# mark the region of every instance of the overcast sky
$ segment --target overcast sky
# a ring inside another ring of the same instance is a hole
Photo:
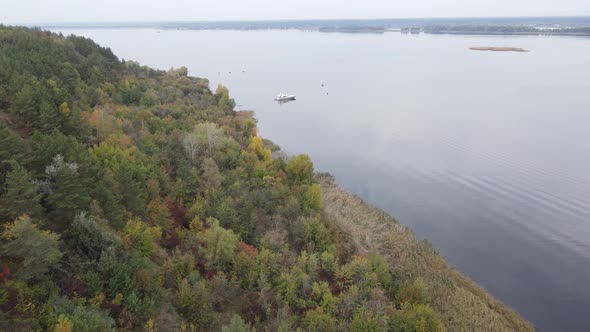
[[[334,18],[375,18],[442,17],[539,16],[590,16],[590,0],[397,0],[206,0],[36,0],[0,0],[0,22],[8,24],[71,22],[113,22],[136,21],[199,21],[222,20],[244,20]]]

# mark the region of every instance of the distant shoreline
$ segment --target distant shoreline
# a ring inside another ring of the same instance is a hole
[[[363,34],[380,34],[396,32],[406,34],[456,35],[493,36],[519,36],[574,37],[590,37],[590,32],[539,31],[521,32],[474,31],[453,31],[443,30],[433,31],[421,28],[374,27],[322,27],[312,26],[308,27],[286,26],[277,26],[245,27],[237,26],[233,27],[227,26],[202,26],[194,27],[172,26],[123,25],[107,25],[103,26],[95,25],[46,25],[39,28],[50,30],[99,29],[150,29],[166,31],[172,30],[189,31],[216,31],[220,30],[239,31],[263,31],[274,30],[283,31],[287,30],[314,31],[324,33],[340,33]]]
[[[385,19],[351,19],[323,20],[319,19],[299,20],[226,21],[162,22],[134,22],[48,23],[29,24],[28,27],[40,27],[46,29],[94,29],[151,28],[161,30],[296,30],[327,32],[380,34],[390,32],[405,32],[415,34],[425,33],[432,34],[483,35],[527,35],[550,36],[590,36],[590,17],[515,17],[493,18],[429,18]]]
[[[550,31],[526,32],[505,32],[483,31],[426,31],[423,33],[441,35],[443,34],[448,35],[490,35],[509,36],[513,35],[520,36],[581,36],[590,37],[590,32],[554,32]]]

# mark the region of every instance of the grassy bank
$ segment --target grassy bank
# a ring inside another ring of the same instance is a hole
[[[334,178],[328,175],[319,175],[317,179],[321,186],[324,204],[324,217],[349,234],[360,250],[381,254],[394,270],[397,278],[405,282],[410,282],[417,277],[423,277],[430,289],[432,306],[442,315],[444,322],[450,331],[534,331],[534,326],[508,307],[493,297],[469,278],[452,268],[432,247],[428,242],[418,240],[413,232],[383,211],[367,204],[359,198],[346,192],[335,183]]]

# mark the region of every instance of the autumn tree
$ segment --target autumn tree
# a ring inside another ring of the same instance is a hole
[[[215,92],[215,96],[217,97],[218,101],[218,105],[226,112],[232,111],[235,106],[235,101],[229,97],[229,90],[224,86],[220,84],[219,84]]]
[[[307,184],[311,183],[313,176],[313,164],[311,160],[308,155],[303,154],[290,158],[286,167],[286,171],[288,176],[294,183],[303,184]]]
[[[316,212],[320,212],[323,206],[322,199],[322,194],[320,185],[316,183],[310,186],[306,191],[304,195],[304,203],[305,207]]]
[[[224,131],[214,123],[208,122],[197,124],[192,131],[185,133],[182,137],[182,143],[186,153],[191,163],[195,163],[196,159],[203,153],[206,152],[210,158],[216,150],[224,143]]]
[[[194,163],[202,148],[200,140],[196,132],[192,131],[194,132],[189,132],[184,134],[182,138],[182,144],[188,157],[190,162]]]
[[[150,221],[164,230],[168,230],[172,227],[172,222],[169,209],[163,201],[159,198],[155,198],[147,205],[148,214]]]
[[[202,178],[204,182],[206,188],[211,191],[215,191],[219,189],[221,185],[222,176],[216,163],[212,158],[206,158],[203,162],[202,168],[203,168]]]
[[[123,241],[128,247],[136,250],[145,256],[150,256],[156,248],[157,243],[161,238],[161,231],[160,227],[154,226],[150,227],[140,220],[138,219],[130,219],[127,223],[123,231]]]
[[[264,144],[262,138],[258,136],[255,136],[251,138],[249,145],[244,153],[242,153],[246,162],[253,172],[253,175],[260,178],[264,178],[267,172],[266,170],[269,168],[272,162],[272,154],[270,149],[264,147]]]

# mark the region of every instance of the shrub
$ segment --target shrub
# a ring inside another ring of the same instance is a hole
[[[411,285],[407,283],[402,285],[398,291],[395,297],[398,302],[402,304],[404,303],[413,304],[428,304],[430,301],[427,285],[421,277],[417,277]]]
[[[321,283],[314,282],[312,286],[312,292],[314,299],[320,306],[324,311],[328,313],[332,313],[335,309],[337,300],[332,294],[328,283],[324,282],[319,282]]]
[[[304,239],[307,249],[314,252],[333,251],[332,241],[332,237],[330,232],[326,226],[318,220],[314,218],[304,221]]]
[[[334,254],[330,252],[326,251],[324,251],[321,255],[320,260],[321,268],[324,273],[329,277],[333,277],[335,274],[338,268],[338,263],[336,258]]]
[[[389,325],[389,331],[396,332],[445,332],[446,328],[442,323],[438,315],[430,306],[422,304],[415,305],[408,305],[400,310],[396,311],[394,316]]]
[[[337,277],[339,280],[341,287],[345,288],[351,285],[357,285],[364,296],[368,295],[370,289],[380,287],[387,289],[392,286],[392,276],[388,266],[380,255],[370,254],[368,256],[362,255],[358,255],[349,263],[341,267],[337,273]]]

